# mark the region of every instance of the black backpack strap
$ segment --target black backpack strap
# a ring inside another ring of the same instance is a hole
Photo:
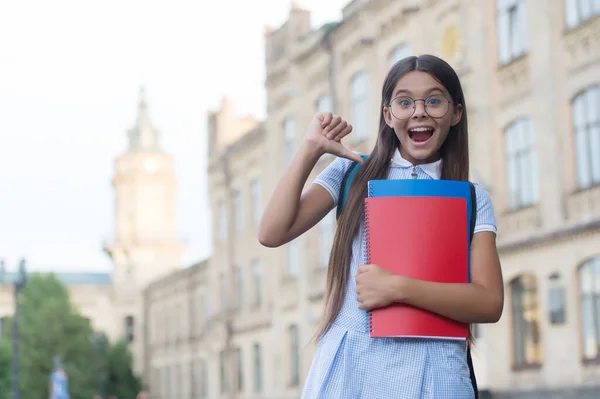
[[[475,187],[473,183],[470,183],[471,203],[471,209],[470,232],[470,243],[473,238],[476,220],[477,206],[477,201]],[[467,361],[470,373],[470,377],[475,397],[473,398],[478,399],[479,395],[477,383],[473,365],[471,351],[471,346],[468,342],[467,347]]]
[[[475,374],[472,359],[470,345],[468,345],[467,350],[467,361],[470,373],[470,378],[474,393],[474,398],[477,399],[479,398],[479,393]]]
[[[338,200],[338,205],[336,209],[336,218],[337,220],[340,216],[344,207],[345,201],[346,200],[345,195],[345,190],[348,179],[352,172],[359,164],[355,161],[353,161],[349,168],[346,171],[341,182],[339,191]]]
[[[477,205],[477,199],[476,194],[475,187],[473,183],[470,183],[471,208],[470,232],[470,241],[472,240],[474,233],[475,225],[476,221]]]

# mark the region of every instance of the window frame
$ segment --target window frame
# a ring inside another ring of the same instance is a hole
[[[349,89],[351,122],[353,127],[352,138],[354,142],[359,142],[365,140],[369,137],[369,109],[370,105],[369,100],[369,75],[365,70],[361,70],[352,75],[350,82],[350,87]]]
[[[578,190],[586,190],[600,185],[600,83],[595,83],[576,93],[571,102],[571,109],[572,121],[571,126],[573,134],[575,167],[576,175],[576,186]],[[587,176],[587,180],[582,176],[583,168]]]
[[[504,130],[504,144],[505,162],[508,208],[509,211],[517,211],[528,207],[537,205],[539,202],[539,168],[537,152],[537,145],[534,128],[531,119],[527,117],[521,117],[512,121]]]
[[[496,0],[496,33],[498,50],[497,53],[498,60],[500,65],[507,65],[524,56],[529,52],[529,39],[528,16],[526,8],[526,2],[523,0]]]
[[[509,282],[511,305],[511,340],[512,344],[511,353],[513,370],[519,370],[535,368],[540,368],[544,361],[544,357],[543,338],[541,329],[543,321],[542,316],[542,311],[540,305],[538,277],[530,273],[518,275]],[[532,350],[539,353],[532,355],[538,357],[538,359],[528,359],[527,348],[528,340],[532,348]],[[529,317],[535,319],[535,322],[528,321],[526,316],[529,312]],[[519,328],[524,325],[527,329]],[[534,304],[527,304],[528,300]],[[524,296],[530,294],[529,298]]]

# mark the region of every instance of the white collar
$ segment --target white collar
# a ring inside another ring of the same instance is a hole
[[[424,172],[432,178],[438,180],[441,178],[441,173],[442,159],[431,163],[417,165],[417,167],[421,168]],[[415,166],[407,160],[402,157],[400,153],[399,149],[396,149],[391,161],[392,167],[411,168]]]

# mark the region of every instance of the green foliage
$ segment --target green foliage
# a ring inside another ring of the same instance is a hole
[[[142,388],[141,381],[134,375],[132,370],[133,362],[132,355],[127,345],[124,341],[120,341],[109,347],[106,354],[107,366],[107,375],[105,393],[109,396],[113,395],[119,398],[135,398]]]
[[[53,358],[58,355],[62,360],[66,372],[69,377],[69,390],[73,398],[93,397],[95,392],[93,362],[94,350],[89,338],[92,332],[88,322],[78,314],[71,304],[66,288],[52,274],[44,275],[36,274],[30,277],[20,299],[20,335],[21,339],[20,352],[21,375],[20,380],[23,399],[34,399],[48,396],[49,377],[53,369]]]
[[[119,342],[110,346],[105,337],[94,333],[87,320],[83,318],[71,304],[66,287],[51,274],[34,274],[29,277],[27,284],[20,296],[20,353],[20,382],[22,399],[33,399],[48,398],[49,382],[50,375],[53,370],[53,358],[58,355],[69,378],[69,392],[72,399],[84,399],[93,398],[98,388],[102,388],[105,396],[114,395],[120,398],[135,398],[141,386],[140,380],[132,373],[132,356],[125,342]],[[5,321],[0,348],[0,398],[10,398],[11,366],[11,349],[12,322],[8,317]]]
[[[2,339],[0,342],[0,398],[10,398],[11,380],[11,348],[8,340]],[[5,324],[6,327],[9,324]]]

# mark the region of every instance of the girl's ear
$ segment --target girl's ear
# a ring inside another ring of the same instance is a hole
[[[454,112],[454,116],[452,119],[452,127],[457,126],[460,121],[462,118],[462,104],[456,104],[456,107]]]
[[[391,111],[390,113],[389,108],[384,106],[383,109],[384,118],[388,126],[393,129],[392,118]]]
[[[462,118],[463,111],[463,107],[462,104],[457,104],[455,108],[455,110],[451,126],[453,127],[459,124],[459,123]]]

